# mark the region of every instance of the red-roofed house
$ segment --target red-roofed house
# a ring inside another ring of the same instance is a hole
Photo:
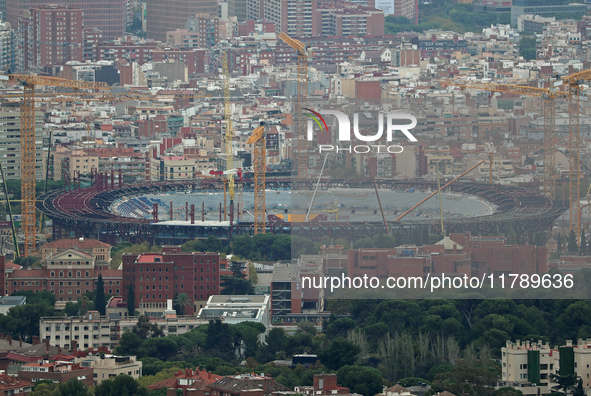
[[[304,395],[308,396],[327,395],[349,395],[350,393],[349,388],[343,387],[337,385],[337,374],[314,374],[313,379],[313,386],[305,386],[295,387],[295,392]]]
[[[10,376],[6,374],[0,374],[0,396],[9,396],[7,395],[16,396],[25,395],[30,393],[34,385],[33,383],[22,379]]]
[[[88,386],[93,386],[93,368],[80,367],[80,364],[67,361],[54,361],[52,362],[45,360],[39,363],[31,363],[23,365],[21,370],[18,375],[21,379],[33,382],[44,380],[51,380],[57,383],[63,383],[68,382],[71,378],[76,378]]]
[[[199,367],[195,370],[189,369],[181,370],[175,374],[173,378],[167,379],[148,386],[148,389],[154,390],[159,389],[170,389],[168,388],[181,389],[188,388],[200,390],[204,390],[208,389],[209,385],[223,377],[204,370],[199,370]]]

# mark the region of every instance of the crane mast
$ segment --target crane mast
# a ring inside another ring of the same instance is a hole
[[[232,114],[230,100],[229,73],[227,55],[224,51],[223,60],[223,67],[224,81],[223,86],[224,96],[225,130],[226,169],[227,171],[233,169],[233,151],[232,147],[233,131],[232,122],[231,118]],[[230,200],[230,216],[233,216],[235,192],[234,176],[228,172],[227,177],[227,181]]]
[[[247,144],[253,144],[253,157],[254,179],[254,234],[265,233],[266,229],[265,213],[266,205],[265,189],[266,185],[265,175],[266,165],[265,157],[266,158],[265,146],[266,142],[264,134],[264,126],[261,125],[254,130],[247,142]]]
[[[283,32],[279,32],[278,37],[295,50],[298,57],[297,72],[297,100],[294,107],[294,130],[297,141],[296,146],[297,152],[294,153],[297,165],[297,178],[302,179],[307,178],[308,162],[308,149],[306,131],[306,120],[303,111],[307,106],[308,59],[311,54],[306,45],[298,40],[292,38]]]
[[[188,99],[202,97],[192,93],[178,92],[160,94],[140,93],[110,93],[108,84],[101,82],[91,82],[33,75],[23,75],[9,74],[0,76],[0,82],[19,82],[23,87],[23,94],[6,94],[0,95],[0,100],[5,103],[20,102],[21,142],[21,211],[22,219],[21,224],[24,235],[24,245],[21,257],[26,257],[36,250],[36,177],[35,173],[36,131],[35,111],[37,102],[100,101],[139,100],[176,99]],[[67,93],[36,93],[36,85],[66,88],[71,88],[75,92]],[[89,92],[78,92],[82,89],[91,91]]]

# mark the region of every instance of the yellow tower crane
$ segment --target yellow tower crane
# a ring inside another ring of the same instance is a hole
[[[574,231],[579,242],[582,228],[581,220],[580,187],[581,174],[580,151],[580,94],[581,96],[580,84],[591,79],[591,70],[586,70],[563,77],[556,83],[568,86],[569,100],[569,138],[568,142],[569,170],[569,231]]]
[[[567,99],[571,96],[568,92],[553,90],[550,89],[508,84],[501,84],[485,83],[470,81],[447,81],[448,84],[464,89],[474,89],[511,94],[539,97],[543,99],[543,110],[544,132],[543,150],[544,160],[543,189],[544,195],[551,199],[555,199],[555,181],[556,177],[555,158],[556,144],[555,121],[555,99]]]
[[[226,162],[226,171],[230,171],[234,168],[233,163],[233,150],[232,146],[233,136],[232,115],[230,99],[229,72],[228,66],[227,53],[224,51],[223,58],[223,73],[224,77],[223,81],[225,124],[225,140]],[[227,172],[227,182],[230,200],[230,213],[233,217],[234,209],[235,189],[234,176],[231,172]],[[224,208],[224,215],[226,212],[226,208]]]
[[[0,95],[0,102],[5,103],[20,103],[21,121],[21,192],[22,202],[21,209],[22,219],[21,224],[24,234],[24,248],[22,252],[22,257],[26,257],[35,251],[36,245],[36,232],[35,189],[36,185],[35,174],[35,103],[40,102],[52,103],[88,101],[119,101],[128,100],[149,101],[163,99],[188,99],[202,97],[191,92],[180,91],[169,93],[113,93],[105,90],[110,88],[106,83],[81,81],[41,76],[27,75],[0,75],[0,81],[11,82],[19,82],[23,87],[23,93],[10,93]],[[67,93],[35,93],[35,85],[41,85],[66,88],[72,88],[75,92]],[[78,89],[101,90],[101,92],[78,92]]]
[[[581,228],[580,212],[581,208],[580,201],[580,117],[580,83],[591,80],[591,70],[585,70],[564,77],[552,82],[552,89],[525,86],[504,84],[491,84],[475,82],[448,83],[463,88],[469,88],[539,97],[543,97],[544,139],[544,192],[547,197],[555,200],[555,182],[556,178],[555,155],[556,148],[555,115],[555,99],[568,99],[569,127],[568,149],[569,163],[569,231],[574,231],[578,240],[580,236]],[[561,86],[566,86],[568,90],[559,90]]]
[[[265,196],[265,189],[266,185],[265,180],[266,161],[265,160],[266,156],[265,149],[266,140],[264,134],[265,130],[265,126],[258,126],[253,132],[246,144],[253,144],[253,157],[254,179],[254,234],[265,233],[266,227],[265,211],[266,207]]]
[[[21,223],[24,234],[24,241],[23,258],[36,251],[36,219],[35,196],[36,186],[35,167],[36,163],[35,158],[36,129],[35,114],[35,86],[40,85],[78,89],[104,89],[109,86],[105,83],[98,83],[41,76],[23,75],[12,75],[0,75],[0,81],[11,81],[20,82],[23,87],[23,95],[20,109],[21,135],[21,195],[22,199],[21,210],[22,219]]]
[[[298,57],[297,74],[297,100],[294,109],[294,130],[297,141],[297,152],[294,153],[297,163],[297,178],[302,179],[307,178],[308,160],[308,149],[306,131],[306,120],[303,112],[307,105],[308,61],[311,53],[307,46],[298,40],[292,38],[282,31],[277,36],[296,51]]]

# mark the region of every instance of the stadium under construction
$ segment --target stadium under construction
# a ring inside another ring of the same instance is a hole
[[[105,179],[89,188],[52,191],[37,198],[37,209],[53,221],[53,237],[80,236],[96,238],[110,243],[148,241],[154,244],[175,244],[212,235],[222,239],[229,239],[237,235],[252,235],[254,226],[250,212],[248,193],[254,186],[253,180],[245,177],[243,184],[245,200],[243,209],[237,203],[235,210],[223,211],[224,178],[208,178],[192,181],[124,185],[105,175]],[[339,202],[329,202],[318,198],[307,221],[292,221],[291,213],[304,213],[317,181],[292,179],[288,177],[268,177],[265,184],[268,191],[266,232],[299,235],[311,238],[327,236],[352,240],[386,233],[386,226],[390,234],[396,233],[409,242],[413,232],[442,233],[439,212],[435,213],[434,204],[426,205],[401,221],[394,221],[400,213],[408,208],[408,202],[418,202],[429,192],[438,190],[437,182],[422,179],[404,180],[376,179],[376,187],[380,192],[387,216],[384,222],[379,214],[372,179],[343,179],[323,178],[318,183],[319,192],[330,191],[327,195]],[[551,229],[553,223],[569,207],[549,199],[531,189],[459,181],[446,188],[445,232],[470,232],[483,235],[502,234],[510,229],[532,239],[535,232]]]

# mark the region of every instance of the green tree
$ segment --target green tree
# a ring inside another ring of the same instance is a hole
[[[493,370],[486,368],[461,366],[463,367],[456,367],[449,371],[443,374],[437,374],[432,384],[432,391],[439,392],[447,391],[456,395],[468,395],[493,396],[495,392],[494,386],[499,378],[498,374]]]
[[[191,306],[191,301],[189,297],[186,293],[181,293],[176,296],[174,303],[179,307],[180,311],[180,314],[182,317],[185,313],[185,307],[187,306]]]
[[[168,360],[173,357],[177,354],[179,349],[177,344],[172,338],[166,337],[157,337],[155,338],[151,338],[143,342],[141,349],[141,355],[146,356],[153,357],[164,361]]]
[[[108,379],[103,381],[93,389],[96,396],[110,396],[114,395],[137,396],[147,396],[148,392],[146,388],[140,386],[138,382],[133,378],[127,375],[119,375],[112,379]]]
[[[32,392],[28,396],[54,396],[58,389],[59,385],[50,381],[45,380],[41,381],[38,381],[35,385]]]
[[[376,369],[371,367],[357,366],[344,366],[338,370],[337,375],[338,383],[342,386],[348,387],[353,392],[364,395],[374,395],[380,393],[383,388],[383,382],[381,373]]]
[[[354,364],[360,351],[360,348],[352,343],[345,340],[345,339],[339,337],[334,339],[328,348],[321,352],[318,356],[321,362],[328,368],[332,370],[337,370],[344,366],[350,365]]]
[[[227,295],[242,295],[251,294],[251,288],[249,280],[245,279],[236,278],[231,276],[222,276],[221,279],[222,281],[220,286],[223,288],[220,294]]]
[[[579,251],[580,255],[586,255],[587,251],[587,244],[586,239],[585,232],[583,229],[581,232],[580,240],[580,244]]]
[[[55,395],[60,396],[90,396],[91,393],[88,387],[81,381],[76,378],[72,378],[67,382],[59,384],[59,387]]]
[[[251,262],[249,262],[248,265],[249,274],[249,278],[251,285],[256,285],[258,282],[258,275],[255,268],[254,264]]]
[[[550,378],[556,385],[551,388],[555,391],[562,391],[564,395],[573,394],[577,387],[579,378],[574,374],[565,375],[555,374],[550,374]]]
[[[233,335],[229,325],[218,320],[210,320],[207,329],[207,341],[206,343],[208,352],[215,357],[219,357],[227,361],[232,360],[234,348]]]
[[[115,348],[117,353],[123,355],[136,355],[136,356],[140,354],[140,349],[144,342],[140,336],[134,332],[128,332],[130,331],[124,333],[119,341],[119,345]]]
[[[39,303],[37,304],[27,304],[10,308],[7,315],[0,315],[0,328],[5,333],[9,334],[15,339],[21,337],[26,340],[33,336],[39,336],[39,321],[41,317],[55,315],[54,307],[44,303]]]
[[[12,296],[26,296],[26,304],[34,304],[45,303],[49,305],[54,306],[56,301],[55,295],[49,291],[46,290],[38,292],[30,290],[22,290],[13,292]]]
[[[571,230],[569,234],[567,248],[568,252],[575,253],[573,252],[577,252],[578,248],[577,239],[574,230]]]
[[[138,318],[137,324],[133,327],[132,331],[140,337],[140,339],[144,340],[155,337],[160,337],[164,336],[162,329],[158,325],[154,323],[150,323],[150,321],[148,317],[144,315],[140,315]]]
[[[133,283],[130,283],[128,287],[127,294],[127,304],[128,316],[132,317],[135,313],[135,292],[134,288]]]
[[[95,302],[95,306],[100,315],[105,315],[106,313],[106,303],[107,305],[105,294],[104,286],[104,282],[101,274],[99,274],[97,282]]]

